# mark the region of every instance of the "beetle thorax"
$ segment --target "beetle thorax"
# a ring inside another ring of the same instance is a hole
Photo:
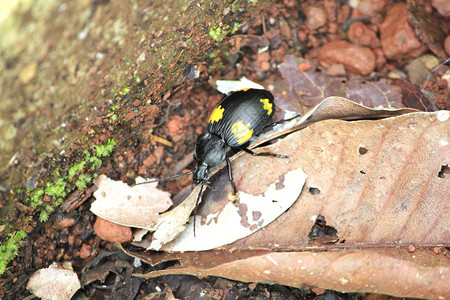
[[[197,139],[195,147],[194,157],[197,162],[196,168],[194,172],[194,182],[204,181],[208,179],[207,174],[209,167],[213,167],[219,164],[225,160],[226,154],[226,145],[224,141],[219,137],[215,135],[208,132],[202,135]]]

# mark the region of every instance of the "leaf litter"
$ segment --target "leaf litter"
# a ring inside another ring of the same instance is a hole
[[[193,257],[190,253],[167,253],[165,260],[178,260],[181,266],[137,276],[153,277],[168,274],[214,275],[242,281],[273,282],[299,287],[305,284],[344,291],[359,291],[378,292],[407,297],[420,297],[432,295],[445,298],[448,292],[442,282],[448,279],[450,271],[445,263],[421,251],[414,253],[420,261],[426,259],[436,262],[435,267],[423,269],[416,261],[408,261],[401,257],[394,257],[402,245],[428,246],[449,246],[450,240],[448,229],[450,219],[446,194],[450,187],[449,179],[437,176],[449,162],[448,131],[449,112],[422,113],[412,109],[393,109],[374,110],[340,97],[328,97],[296,122],[292,128],[264,137],[255,146],[281,136],[286,138],[265,148],[257,148],[253,151],[268,151],[290,156],[286,160],[249,157],[240,153],[232,157],[234,178],[241,194],[265,195],[274,178],[281,178],[293,170],[303,169],[308,177],[305,188],[299,183],[296,193],[300,195],[289,209],[265,228],[228,245],[229,239],[219,246],[215,241],[210,248],[216,247],[228,255],[228,262],[205,269],[196,263],[202,255],[219,250],[206,251]],[[151,248],[182,251],[198,250],[191,248],[178,248],[177,241],[166,244],[181,233],[179,240],[192,235],[185,225],[193,209],[198,192],[197,187],[181,205],[166,213],[172,217],[155,221],[162,230],[160,234],[163,238],[153,237]],[[335,244],[309,245],[308,236],[315,219],[319,215],[325,216],[328,225],[336,229],[338,238]],[[207,203],[227,203],[214,215],[205,216],[199,221],[202,226],[218,225],[218,216],[225,215],[229,208],[240,203],[229,203],[227,193],[218,191],[222,200],[212,199],[205,193],[203,201]],[[416,281],[408,281],[407,272],[385,276],[385,261],[404,270],[414,269],[420,278]],[[291,265],[296,261],[307,261],[316,272],[312,279],[304,276]],[[227,233],[237,232],[248,224],[244,222],[235,220],[224,227]],[[320,253],[321,260],[315,258],[318,253],[303,253],[304,250],[332,249],[336,252]],[[356,270],[352,278],[338,277],[339,273],[347,274],[350,265]],[[201,230],[213,237],[214,230]],[[366,271],[367,261],[374,262]],[[407,284],[391,285],[394,281]],[[218,241],[223,235],[216,233]],[[266,251],[264,255],[254,249]],[[417,288],[412,291],[410,282]],[[309,193],[312,188],[319,193]],[[380,256],[379,249],[386,249]],[[362,280],[369,275],[370,281]],[[241,259],[244,250],[246,258]],[[331,274],[325,273],[331,267]],[[265,261],[270,261],[270,269]]]
[[[229,262],[206,269],[195,264],[188,253],[173,253],[172,258],[189,267],[181,267],[148,273],[146,278],[167,274],[188,274],[221,276],[240,281],[273,282],[294,286],[310,285],[344,291],[358,291],[377,292],[406,297],[449,297],[446,281],[450,278],[448,262],[426,252],[416,251],[412,262],[396,255],[399,247],[411,244],[417,246],[448,246],[450,239],[448,230],[450,217],[448,209],[447,193],[450,188],[449,179],[439,177],[440,170],[450,162],[450,153],[448,143],[449,114],[446,110],[434,113],[412,113],[386,119],[353,121],[329,120],[313,124],[303,130],[295,132],[264,150],[288,155],[290,159],[278,161],[255,158],[248,159],[241,155],[233,162],[233,173],[239,190],[248,193],[260,193],[269,181],[300,167],[308,174],[306,185],[297,200],[290,209],[264,229],[225,247],[223,251],[229,251]],[[314,216],[324,215],[329,225],[337,229],[339,240],[338,244],[311,245],[307,242]],[[241,260],[236,249],[245,250],[255,255]],[[302,251],[327,249],[335,252],[317,253],[306,253]],[[299,261],[308,262],[308,267],[304,269],[302,264],[297,271],[294,263]],[[395,272],[386,277],[386,269],[394,267],[404,271]],[[418,262],[426,259],[435,263],[425,268]],[[270,254],[258,255],[253,249],[267,250]],[[418,275],[418,279],[410,280],[411,269]],[[258,170],[262,164],[265,172],[250,172],[247,170]],[[316,188],[320,193],[309,194],[309,188]],[[312,271],[315,276],[306,276],[304,270]],[[350,266],[355,270],[348,278]],[[212,200],[205,197],[204,202]]]

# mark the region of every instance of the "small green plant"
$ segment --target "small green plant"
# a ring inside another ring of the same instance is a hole
[[[50,205],[46,205],[45,208],[40,211],[40,215],[39,218],[40,222],[46,222],[48,220],[49,214],[51,214],[54,210],[54,208]]]
[[[35,190],[31,193],[30,197],[27,198],[27,202],[31,205],[30,206],[34,208],[42,204],[42,200],[44,195],[44,191],[43,188],[40,188]]]
[[[71,168],[69,170],[68,175],[69,179],[71,179],[76,175],[78,174],[84,169],[86,162],[87,161],[83,160],[78,163],[73,164]]]
[[[119,93],[121,96],[126,95],[130,92],[130,88],[127,86]]]
[[[92,166],[91,168],[94,170],[100,167],[102,163],[101,159],[95,156],[91,157],[88,158],[88,159]]]
[[[60,177],[62,178],[58,178],[54,183],[47,182],[47,186],[45,189],[45,194],[49,196],[54,200],[58,202],[62,203],[64,197],[67,196],[68,192],[66,189],[67,185],[66,178],[64,177]]]
[[[96,156],[99,157],[106,157],[110,155],[116,144],[114,140],[110,139],[108,139],[108,142],[104,145],[96,145],[94,146],[96,150]]]
[[[9,238],[4,244],[0,245],[0,275],[2,275],[5,271],[8,263],[18,254],[18,250],[20,246],[21,242],[27,235],[27,234],[24,230],[20,230],[14,233],[10,234],[9,233]]]
[[[92,177],[86,174],[80,174],[78,178],[75,183],[76,187],[81,190],[85,188],[87,185],[92,179]]]
[[[233,35],[238,31],[239,27],[239,22],[238,24],[237,22],[233,24],[233,28],[231,30],[231,35]]]
[[[113,139],[109,139],[105,145],[93,145],[90,149],[86,149],[83,151],[84,157],[81,161],[72,165],[69,169],[66,176],[61,176],[59,169],[56,169],[54,175],[59,178],[54,182],[47,182],[46,187],[37,189],[33,191],[28,190],[29,196],[25,200],[30,206],[34,208],[38,207],[39,215],[39,220],[43,222],[47,221],[50,213],[55,209],[50,205],[43,206],[43,199],[44,195],[50,196],[54,202],[55,207],[59,206],[67,195],[74,190],[74,186],[68,183],[76,177],[74,184],[77,189],[84,189],[96,174],[93,176],[86,173],[89,171],[93,171],[97,169],[101,166],[102,162],[101,158],[111,155],[116,143]],[[93,149],[95,153],[95,155],[90,154]]]
[[[223,41],[228,32],[229,26],[228,24],[227,24],[222,27],[219,26],[215,28],[210,27],[209,33],[210,37],[216,42],[219,43]]]
[[[115,121],[115,119],[116,121],[118,117],[117,114],[112,114],[114,115],[111,115],[109,119],[109,123],[111,123]]]

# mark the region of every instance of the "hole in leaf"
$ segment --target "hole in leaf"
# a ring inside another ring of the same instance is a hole
[[[310,186],[309,191],[312,195],[316,195],[320,194],[320,190],[317,188],[311,187]]]
[[[450,174],[450,169],[448,165],[442,165],[441,168],[440,172],[438,173],[438,177],[441,178],[446,178],[447,175]]]
[[[359,147],[359,154],[361,155],[365,155],[368,151],[368,149],[364,147]]]
[[[338,240],[337,231],[334,227],[326,225],[326,221],[324,216],[319,214],[316,219],[314,224],[311,229],[311,230],[308,235],[308,239],[309,239],[308,243],[310,244],[323,243],[336,243]]]

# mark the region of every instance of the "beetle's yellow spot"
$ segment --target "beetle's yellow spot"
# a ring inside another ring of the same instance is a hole
[[[269,99],[260,99],[260,102],[264,104],[264,107],[263,107],[267,112],[268,115],[271,115],[272,113],[272,105],[269,101]]]
[[[251,88],[242,88],[244,89],[240,89],[237,91],[241,91],[245,92]]]
[[[223,108],[219,105],[212,113],[210,117],[209,122],[209,123],[213,124],[211,123],[217,122],[222,119],[223,115],[223,113],[225,109]]]
[[[242,120],[240,120],[232,125],[231,130],[231,131],[234,135],[235,138],[238,139],[238,144],[243,144],[249,140],[252,137],[253,133],[253,129],[250,130],[249,128],[251,125],[250,123],[244,124]]]

